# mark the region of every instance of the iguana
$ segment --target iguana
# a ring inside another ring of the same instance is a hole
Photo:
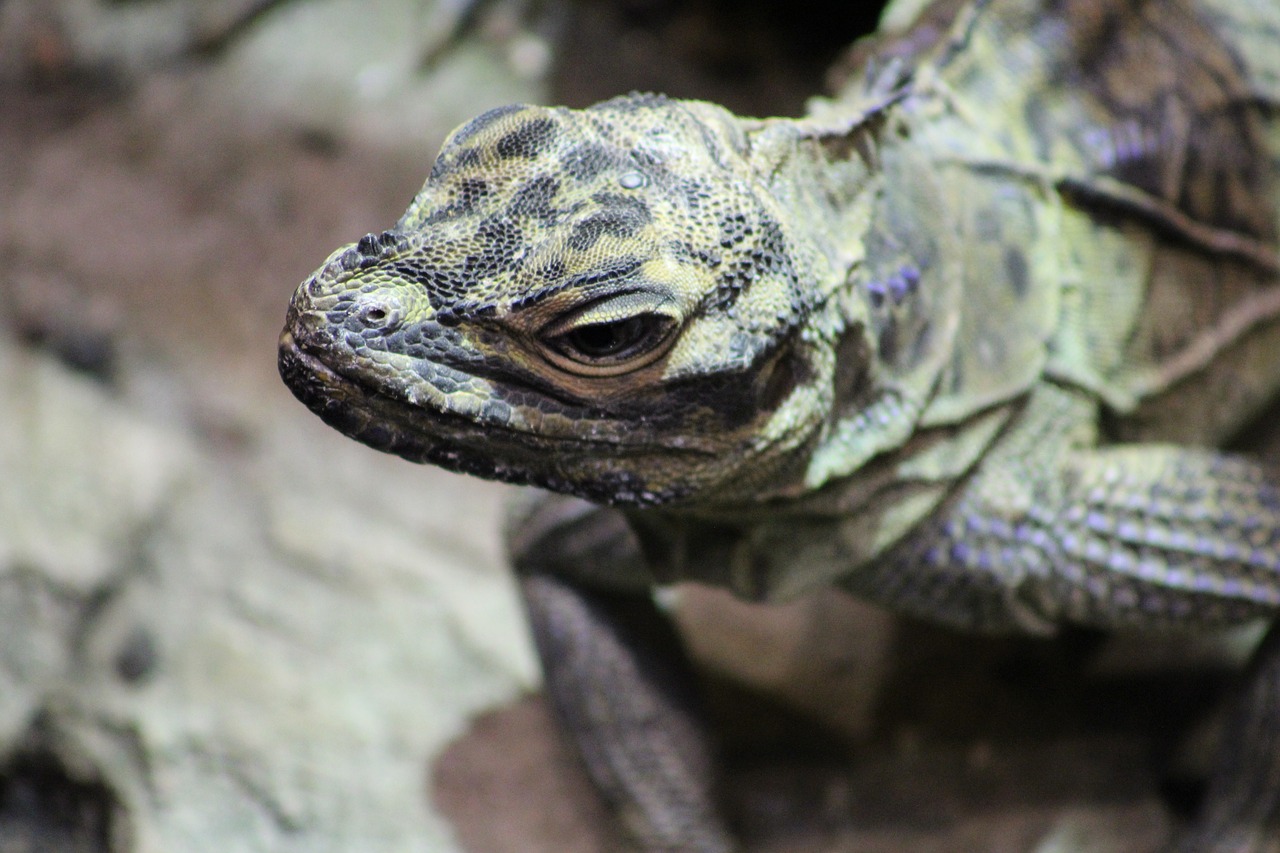
[[[744,119],[712,104],[634,93],[580,111],[519,105],[490,110],[452,133],[409,209],[393,228],[340,249],[295,292],[280,345],[279,369],[292,391],[325,421],[353,438],[406,459],[552,491],[519,510],[509,539],[551,699],[594,779],[647,850],[729,851],[735,843],[714,806],[714,767],[680,645],[650,591],[684,579],[722,585],[749,599],[781,600],[829,583],[895,609],[973,630],[1051,633],[1060,625],[1201,628],[1280,614],[1280,476],[1250,458],[1215,450],[1280,391],[1280,4],[1272,0],[949,0],[926,8],[915,25],[860,45],[863,71],[799,119]],[[1183,850],[1262,850],[1280,846],[1280,632],[1260,644],[1197,823],[1170,845]]]

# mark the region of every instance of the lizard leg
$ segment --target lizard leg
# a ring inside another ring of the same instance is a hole
[[[1099,627],[1194,629],[1280,615],[1280,473],[1250,458],[1209,449],[1157,443],[1097,446],[1096,403],[1075,391],[1046,384],[1031,395],[1023,410],[941,509],[882,560],[851,576],[850,588],[902,610],[968,628],[1049,633],[1064,622]]]
[[[694,693],[694,674],[671,622],[657,609],[646,584],[637,582],[645,572],[635,541],[620,512],[553,495],[541,501],[516,522],[509,539],[550,702],[585,763],[589,775],[645,850],[690,853],[727,853],[735,848],[715,808],[713,752]]]
[[[1064,622],[1106,627],[1193,629],[1275,617],[1280,608],[1280,477],[1251,459],[1207,450],[1154,444],[1091,448],[1041,446],[1038,451],[994,457],[992,470],[980,469],[944,515],[899,558],[897,572],[918,571],[906,604],[921,612],[976,627],[1045,629]],[[1280,633],[1273,629],[1249,669],[1197,824],[1173,849],[1184,851],[1280,851]]]

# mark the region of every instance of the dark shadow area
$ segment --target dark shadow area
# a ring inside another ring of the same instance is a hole
[[[891,656],[891,667],[869,737],[851,743],[771,699],[725,681],[710,681],[707,694],[724,747],[726,809],[750,851],[801,853],[824,851],[1023,851],[1035,848],[1065,815],[1076,813],[1087,831],[1100,813],[1107,824],[1097,832],[1129,838],[1122,850],[1141,853],[1157,849],[1175,817],[1188,817],[1202,792],[1199,780],[1176,766],[1188,734],[1209,719],[1229,691],[1233,675],[1225,666],[1156,667],[1135,672],[1095,672],[1103,635],[1076,631],[1056,640],[982,638],[904,620]],[[447,751],[432,775],[433,800],[458,827],[467,850],[490,853],[555,850],[557,838],[579,838],[582,851],[610,849],[600,822],[605,812],[538,697],[484,716]],[[501,823],[483,819],[479,812],[503,814]]]
[[[16,756],[0,773],[0,853],[111,853],[115,799],[106,786],[97,780],[76,780],[53,753],[35,748]]]
[[[632,90],[661,92],[674,97],[710,100],[744,115],[799,115],[807,98],[822,91],[826,69],[853,40],[874,30],[884,2],[855,3],[813,0],[779,3],[768,0],[693,0],[684,3],[677,0],[581,0],[571,6],[557,50],[552,80],[555,101],[581,107]]]

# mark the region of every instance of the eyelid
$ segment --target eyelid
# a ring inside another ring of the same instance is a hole
[[[640,290],[605,297],[565,316],[558,318],[542,329],[541,334],[545,337],[556,337],[583,326],[621,321],[631,317],[649,313],[664,314],[674,321],[678,318],[670,309],[674,302],[664,294]]]

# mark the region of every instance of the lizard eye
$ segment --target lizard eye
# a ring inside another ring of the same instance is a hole
[[[586,360],[598,361],[604,359],[622,358],[636,350],[640,350],[656,330],[652,315],[643,315],[611,322],[595,323],[579,327],[560,336],[557,340],[566,354],[575,354]]]
[[[674,318],[657,312],[644,312],[618,318],[604,317],[597,319],[588,312],[586,316],[579,316],[567,323],[559,324],[543,337],[553,361],[570,370],[595,375],[615,375],[639,368],[650,363],[664,352],[676,326]]]

